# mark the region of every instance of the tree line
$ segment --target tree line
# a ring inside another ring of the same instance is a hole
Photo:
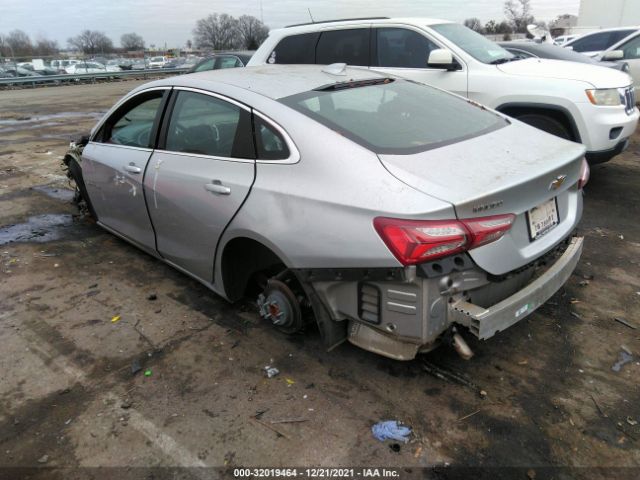
[[[268,35],[269,28],[258,19],[249,15],[245,15],[235,18],[227,14],[213,14],[197,21],[193,31],[194,41],[187,40],[186,45],[189,50],[194,43],[199,48],[217,50],[256,49]],[[123,34],[120,38],[120,48],[116,47],[111,38],[101,31],[87,29],[75,36],[68,38],[67,43],[70,48],[89,55],[131,51],[140,51],[145,49],[145,42],[143,37],[134,32]],[[59,53],[60,49],[57,41],[39,37],[34,41],[23,30],[14,30],[5,35],[0,33],[0,56],[7,57],[51,56]]]

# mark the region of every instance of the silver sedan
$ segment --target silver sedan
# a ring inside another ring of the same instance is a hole
[[[289,334],[316,322],[328,348],[347,340],[365,349],[405,361],[446,341],[467,358],[472,354],[463,337],[464,331],[483,340],[527,317],[561,287],[573,271],[581,255],[582,239],[573,234],[582,212],[582,191],[589,174],[582,145],[565,141],[456,96],[425,85],[343,65],[321,66],[268,66],[200,73],[161,80],[138,87],[115,105],[84,140],[73,146],[65,159],[81,195],[100,226],[194,278],[231,302],[248,295],[255,299],[262,317]]]

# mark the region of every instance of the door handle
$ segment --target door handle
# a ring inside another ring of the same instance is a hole
[[[215,180],[211,183],[209,183],[205,184],[205,189],[213,193],[221,194],[222,195],[228,195],[231,193],[231,189],[229,187],[222,185],[220,181],[219,180]]]
[[[140,167],[134,166],[136,165],[132,163],[130,164],[125,166],[124,169],[126,171],[133,174],[137,174],[141,173],[142,169]]]

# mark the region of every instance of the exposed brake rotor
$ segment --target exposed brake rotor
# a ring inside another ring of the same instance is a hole
[[[294,333],[302,330],[304,325],[299,301],[295,294],[285,282],[272,278],[267,281],[267,285],[263,293],[258,296],[257,303],[260,314],[263,319],[271,321],[276,328],[285,333]]]

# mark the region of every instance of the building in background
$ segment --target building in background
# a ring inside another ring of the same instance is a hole
[[[640,0],[607,0],[606,2],[602,0],[581,0],[578,18],[577,28],[572,29],[584,32],[584,31],[623,26],[631,26],[640,25]]]

